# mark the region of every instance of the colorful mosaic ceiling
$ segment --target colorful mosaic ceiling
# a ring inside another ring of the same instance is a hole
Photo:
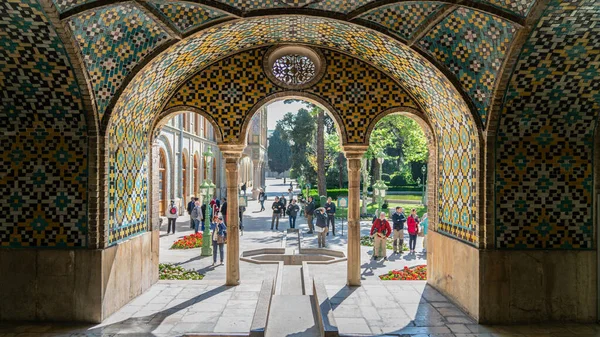
[[[144,63],[165,44],[178,40],[178,36],[170,36],[165,26],[184,36],[214,23],[235,19],[240,15],[257,10],[265,12],[287,8],[314,14],[334,12],[341,19],[373,27],[402,41],[410,41],[412,49],[429,57],[464,94],[464,96],[476,110],[484,126],[488,118],[491,101],[506,55],[521,25],[510,20],[528,12],[533,0],[504,0],[482,1],[490,12],[440,1],[407,1],[381,4],[370,0],[354,1],[328,0],[319,1],[283,0],[225,0],[212,4],[216,7],[186,1],[148,0],[144,2],[118,1],[113,5],[87,9],[97,3],[93,0],[54,0],[58,9],[67,15],[65,19],[69,24],[86,63],[86,68],[92,83],[96,107],[101,118],[137,66]],[[127,19],[131,17],[136,17],[135,24]]]

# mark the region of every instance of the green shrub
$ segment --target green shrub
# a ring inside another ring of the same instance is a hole
[[[389,184],[391,180],[391,176],[389,174],[385,173],[383,173],[382,176],[382,180],[388,184]]]
[[[204,275],[192,270],[187,270],[180,266],[175,266],[171,264],[159,264],[159,279],[164,280],[203,280]]]
[[[398,173],[393,174],[390,181],[390,185],[395,186],[400,186],[407,185],[407,183],[406,179],[401,173],[397,172]]]

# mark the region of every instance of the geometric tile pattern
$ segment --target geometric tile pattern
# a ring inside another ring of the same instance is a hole
[[[18,248],[23,247],[87,247],[87,135],[84,108],[77,81],[66,52],[59,37],[38,3],[33,0],[3,0],[0,4],[0,120],[2,127],[0,134],[0,247]]]
[[[535,2],[535,0],[474,0],[474,1],[487,4],[509,11],[522,17],[526,17],[528,15],[531,8]]]
[[[69,19],[68,21],[85,63],[95,98],[99,116],[102,117],[112,98],[131,70],[142,61],[144,57],[169,39],[168,35],[161,27],[131,2],[108,7],[98,8],[92,11],[87,11]]]
[[[440,169],[438,192],[440,218],[439,231],[476,245],[478,241],[477,216],[475,206],[477,195],[476,165],[478,158],[478,139],[475,122],[467,106],[453,86],[439,71],[421,56],[404,45],[380,33],[341,21],[300,15],[290,16],[281,15],[276,17],[254,17],[209,28],[195,34],[183,43],[172,46],[149,62],[126,87],[113,109],[108,137],[109,157],[109,220],[114,228],[131,225],[136,226],[137,222],[146,217],[145,208],[148,199],[144,197],[147,159],[140,153],[147,153],[146,137],[153,119],[170,97],[186,79],[217,60],[245,49],[271,44],[288,43],[301,43],[324,47],[354,56],[377,67],[400,83],[427,115],[433,126],[439,141],[438,158]],[[117,183],[126,177],[142,177],[141,192],[117,188],[124,185]],[[117,150],[126,158],[138,158],[142,161],[123,171],[117,165],[122,165],[117,158]],[[126,213],[126,205],[140,205],[141,213]],[[113,242],[124,236],[109,238]]]
[[[496,247],[514,249],[594,249],[593,202],[593,173],[594,131],[600,111],[600,8],[596,0],[568,1],[553,0],[548,7],[524,47],[511,78],[500,117],[496,151]]]
[[[56,6],[59,12],[62,13],[66,12],[66,11],[82,5],[94,2],[99,0],[52,0]]]
[[[421,24],[425,22],[436,12],[443,7],[444,3],[439,2],[414,1],[416,2],[406,2],[378,7],[359,16],[360,19],[367,20],[385,28],[406,40],[410,40],[411,36]]]
[[[342,13],[347,14],[352,11],[356,9],[373,1],[374,0],[356,0],[352,1],[342,0],[320,0],[322,1],[315,2],[307,6],[310,8]]]
[[[193,29],[219,18],[222,18],[227,16],[226,12],[225,12],[201,5],[184,2],[181,1],[175,2],[163,0],[154,0],[149,2],[149,4],[156,8],[161,14],[165,18],[175,25],[180,33],[185,33]]]
[[[495,85],[496,75],[500,69],[506,53],[510,46],[516,30],[512,23],[482,12],[465,8],[460,6],[440,22],[419,41],[419,45],[450,70],[460,82],[462,86],[472,99],[485,126],[487,114]]]
[[[187,105],[192,106],[204,111],[215,119],[225,142],[239,142],[243,123],[248,117],[250,110],[261,100],[272,94],[286,90],[270,81],[263,69],[263,57],[267,49],[261,48],[234,55],[212,65],[187,81],[174,95],[165,108]],[[401,106],[418,109],[418,107],[403,89],[383,73],[359,60],[334,51],[322,50],[326,60],[326,72],[318,83],[304,91],[320,97],[330,104],[338,113],[347,136],[347,143],[363,143],[367,129],[374,117],[388,109]]]
[[[275,8],[288,7],[286,4],[277,0],[220,0],[218,1],[242,11],[247,11],[263,9]]]

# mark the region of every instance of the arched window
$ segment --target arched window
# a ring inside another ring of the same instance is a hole
[[[185,153],[184,153],[182,157],[182,178],[183,190],[182,188],[183,194],[182,198],[183,200],[183,204],[185,205],[187,204],[188,190],[187,169],[187,157]]]
[[[159,216],[165,216],[166,212],[167,201],[167,197],[166,193],[167,189],[166,155],[163,149],[160,149],[159,154]]]

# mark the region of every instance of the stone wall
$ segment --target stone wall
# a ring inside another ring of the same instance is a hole
[[[456,239],[451,238],[433,231],[428,231],[427,238],[428,283],[448,297],[475,319],[479,319],[479,293],[480,289],[479,278],[479,250]]]
[[[480,254],[481,265],[480,292],[480,323],[500,324],[553,321],[597,322],[597,254],[593,251],[552,251],[548,250],[534,251],[483,250]]]
[[[147,289],[158,280],[158,263],[159,233],[156,231],[140,235],[105,250],[56,250],[4,249],[0,250],[0,321],[73,321],[98,323]]]

